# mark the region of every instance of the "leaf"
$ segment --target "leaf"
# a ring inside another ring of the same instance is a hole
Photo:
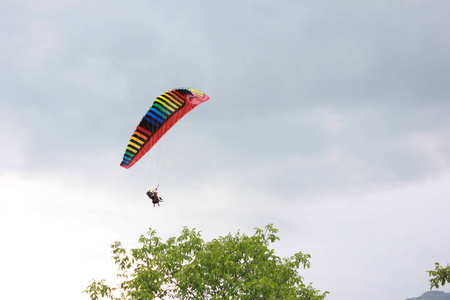
[[[140,248],[125,250],[119,241],[111,245],[114,260],[120,271],[117,277],[125,279],[113,288],[101,282],[93,282],[86,290],[92,300],[97,300],[99,296],[105,296],[112,300],[151,299],[244,299],[304,299],[317,300],[325,298],[326,293],[321,293],[310,285],[306,286],[298,272],[300,267],[310,268],[309,255],[299,252],[288,258],[281,258],[275,255],[275,250],[268,247],[278,239],[278,230],[270,224],[263,229],[256,228],[253,236],[248,236],[238,231],[235,235],[229,234],[224,237],[219,237],[208,242],[202,241],[201,232],[183,227],[180,236],[168,238],[165,242],[151,229],[139,238]],[[116,291],[120,298],[115,297],[111,291]]]

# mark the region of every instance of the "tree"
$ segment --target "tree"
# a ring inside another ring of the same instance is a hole
[[[303,279],[298,273],[299,267],[310,268],[309,255],[299,252],[288,258],[281,258],[275,255],[273,249],[269,249],[269,245],[279,239],[275,234],[279,231],[270,224],[263,229],[256,228],[253,237],[238,233],[234,236],[230,234],[205,243],[202,239],[200,232],[185,227],[178,238],[171,237],[164,243],[151,228],[146,235],[142,235],[139,240],[141,247],[127,251],[122,246],[120,242],[116,242],[111,246],[114,260],[118,268],[118,277],[124,280],[116,287],[111,287],[102,280],[89,285],[85,291],[94,300],[104,297],[114,300],[184,299],[240,299],[244,300],[269,299],[290,299],[323,300],[328,292],[321,293],[310,285],[303,284]]]
[[[435,265],[435,270],[427,271],[428,272],[430,277],[434,277],[429,280],[430,284],[430,291],[434,286],[434,288],[438,288],[445,285],[445,283],[449,283],[450,281],[450,265],[448,264],[447,263],[447,267],[440,266],[440,264],[436,262]]]

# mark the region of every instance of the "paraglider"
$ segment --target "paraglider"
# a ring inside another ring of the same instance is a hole
[[[153,206],[154,208],[156,203],[159,207],[160,206],[159,203],[164,201],[162,199],[158,194],[157,189],[157,188],[155,189],[149,189],[146,194],[152,200]]]
[[[151,107],[141,121],[132,135],[124,155],[123,160],[120,165],[127,169],[134,165],[138,161],[147,153],[174,124],[178,122],[181,118],[198,105],[210,99],[209,96],[204,93],[191,88],[184,87],[169,91],[156,98]]]
[[[123,159],[120,165],[124,168],[128,169],[140,160],[178,121],[194,108],[205,101],[209,100],[209,95],[194,89],[186,87],[181,87],[164,93],[157,97],[148,111],[144,116],[133,133],[124,153]],[[153,206],[158,205],[163,199],[157,195],[157,188],[147,190],[147,196],[152,200]]]

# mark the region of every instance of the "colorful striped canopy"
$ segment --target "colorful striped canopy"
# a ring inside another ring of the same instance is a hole
[[[141,121],[132,135],[125,152],[121,166],[128,169],[133,165],[152,148],[165,133],[186,114],[196,106],[208,100],[209,96],[204,93],[191,88],[184,87],[172,90],[165,93],[156,98],[151,107]]]

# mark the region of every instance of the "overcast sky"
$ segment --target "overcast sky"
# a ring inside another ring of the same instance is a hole
[[[312,267],[300,273],[319,290],[331,292],[327,300],[399,300],[419,296],[429,289],[427,270],[434,269],[434,262],[450,263],[450,2],[446,0],[306,1],[301,0],[179,1],[150,1],[4,0],[0,2],[0,166],[1,299],[89,299],[82,291],[93,279],[113,279],[116,269],[108,246],[118,240],[128,247],[136,246],[137,239],[151,227],[164,239],[178,235],[184,226],[201,230],[206,241],[238,230],[251,236],[254,228],[273,223],[282,239],[274,245],[279,256],[289,256],[299,251],[311,254]],[[158,181],[154,175],[157,148],[127,171],[119,166],[131,133],[155,98],[163,92],[183,85],[206,92],[212,98],[195,109],[192,115],[172,129],[181,138],[161,181],[160,192],[165,202],[154,209],[144,192]]]

